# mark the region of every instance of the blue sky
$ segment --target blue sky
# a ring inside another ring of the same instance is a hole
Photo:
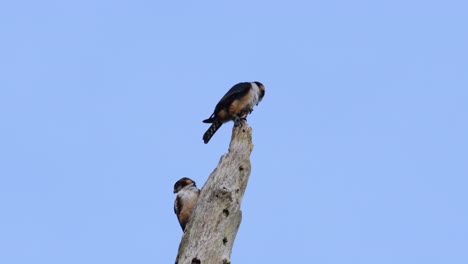
[[[201,187],[228,146],[232,124],[223,125],[207,146],[202,143],[202,135],[207,128],[201,121],[210,115],[216,103],[231,86],[240,81],[260,81],[266,85],[266,96],[250,117],[255,147],[251,157],[252,173],[242,206],[244,216],[233,250],[232,263],[373,263],[468,263],[468,31],[467,4],[461,1],[257,1],[172,3],[159,1],[46,1],[2,1],[0,8],[0,263],[72,264],[77,263],[173,263],[182,233],[173,212],[173,183],[181,177],[191,177]]]

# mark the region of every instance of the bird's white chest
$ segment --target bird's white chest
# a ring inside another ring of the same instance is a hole
[[[254,105],[258,104],[259,101],[260,89],[257,84],[253,82],[252,84],[251,82],[251,88],[249,100],[248,105],[249,108],[252,109]]]
[[[188,202],[193,200],[197,198],[198,194],[198,190],[197,188],[192,186],[193,187],[185,188],[184,188],[178,192],[178,195],[183,202]]]

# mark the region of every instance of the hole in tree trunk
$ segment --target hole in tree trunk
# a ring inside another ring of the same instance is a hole
[[[228,209],[224,209],[223,212],[223,213],[226,217],[229,216],[229,210]]]

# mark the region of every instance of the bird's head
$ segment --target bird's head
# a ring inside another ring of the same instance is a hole
[[[263,84],[257,81],[253,82],[257,85],[260,91],[259,98],[259,103],[262,100],[265,94],[265,88]]]
[[[182,189],[187,186],[196,186],[196,183],[192,180],[190,178],[184,177],[177,181],[174,185],[174,191],[172,192],[176,193],[180,191]]]

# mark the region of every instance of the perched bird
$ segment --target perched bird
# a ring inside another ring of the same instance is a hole
[[[203,139],[205,144],[208,143],[211,138],[220,127],[225,123],[231,120],[234,120],[236,126],[242,124],[246,119],[247,115],[253,111],[253,107],[261,101],[265,93],[265,88],[263,84],[257,81],[255,82],[243,82],[235,85],[223,96],[216,106],[212,115],[207,119],[203,120],[204,123],[213,123],[204,134]]]
[[[183,231],[185,231],[185,227],[189,220],[194,207],[195,206],[200,193],[200,191],[196,186],[195,182],[189,178],[184,177],[177,181],[174,185],[174,193],[178,193],[177,194],[174,204],[174,211],[182,228]]]

